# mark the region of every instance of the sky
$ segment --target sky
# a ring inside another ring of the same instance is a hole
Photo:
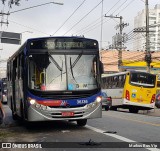
[[[13,5],[10,10],[7,2],[4,6],[0,0],[0,7],[1,11],[5,13],[10,12],[8,19],[9,25],[2,24],[0,27],[0,31],[13,32],[18,33],[22,33],[22,44],[29,38],[36,37],[43,37],[52,35],[55,36],[78,36],[83,35],[87,38],[98,39],[100,47],[106,49],[112,41],[112,37],[119,31],[114,28],[119,24],[119,18],[113,19],[114,18],[104,17],[106,13],[107,16],[113,15],[114,16],[123,16],[123,23],[129,23],[129,25],[123,29],[123,32],[127,34],[134,29],[134,18],[138,12],[145,8],[145,0],[84,0],[44,0],[20,0],[20,6]],[[21,45],[4,44],[0,43],[0,60],[4,60],[9,58]],[[160,4],[160,0],[149,0],[149,8],[154,8],[155,4]],[[126,49],[132,49],[132,41],[125,43]],[[43,4],[47,4],[18,12],[13,12],[15,11],[34,6],[40,5]],[[54,2],[63,3],[63,5],[54,4],[48,2]],[[7,17],[3,16],[3,21],[6,21]],[[0,63],[0,67],[5,65],[2,63]],[[0,19],[2,19],[1,15]]]

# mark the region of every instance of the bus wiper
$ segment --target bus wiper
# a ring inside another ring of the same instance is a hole
[[[73,71],[72,63],[71,60],[71,56],[70,58],[70,67],[72,76],[76,83],[77,83],[74,76]]]
[[[74,68],[74,67],[77,63],[81,57],[83,53],[84,52],[80,53],[76,59],[72,65],[71,63],[71,67]]]
[[[50,57],[52,61],[55,65],[61,72],[62,74],[62,68],[64,67],[60,67],[58,64],[49,52],[48,51],[49,57]]]
[[[63,70],[62,70],[61,69],[61,82],[62,80],[62,72]],[[63,69],[63,61],[62,62],[62,68]]]

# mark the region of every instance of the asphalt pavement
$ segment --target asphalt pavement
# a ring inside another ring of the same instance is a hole
[[[148,110],[140,111],[138,112],[141,114],[145,114],[146,115],[153,116],[160,117],[160,108],[156,108],[151,110],[146,111]]]

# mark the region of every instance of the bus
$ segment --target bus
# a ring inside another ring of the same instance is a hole
[[[158,108],[160,108],[160,75],[158,74],[157,86],[156,97],[155,106]]]
[[[102,76],[102,91],[106,92],[108,96],[112,96],[112,105],[111,109],[116,110],[119,108],[130,109],[128,110],[132,113],[138,113],[139,110],[147,110],[154,109],[155,105],[155,98],[157,87],[157,76],[146,72],[136,71],[125,71],[127,72],[123,72],[105,75]]]
[[[6,104],[7,102],[7,78],[2,78],[0,81],[0,99],[3,104]]]
[[[158,73],[157,85],[157,92],[155,93],[160,94],[160,75]]]
[[[99,53],[99,49],[97,40],[80,37],[42,37],[40,38],[32,38],[27,40],[20,48],[17,52],[16,52],[8,59],[7,63],[8,97],[7,95],[8,104],[11,109],[13,119],[23,119],[27,123],[31,123],[35,121],[46,121],[59,120],[76,121],[78,126],[85,126],[87,119],[94,118],[98,118],[102,117],[101,90],[101,74],[103,71],[103,65],[100,60]]]

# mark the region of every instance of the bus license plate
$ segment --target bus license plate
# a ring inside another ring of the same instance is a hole
[[[74,116],[74,112],[62,112],[62,116]]]

